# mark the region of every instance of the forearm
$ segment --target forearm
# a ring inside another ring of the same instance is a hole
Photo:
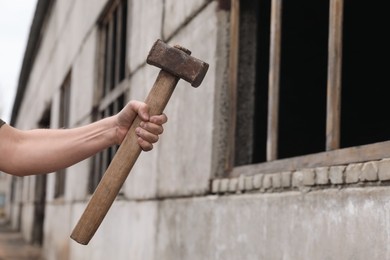
[[[152,144],[158,141],[158,135],[162,134],[163,130],[162,124],[167,123],[167,118],[165,114],[149,117],[147,104],[137,101],[130,101],[117,115],[103,119],[94,123],[82,127],[71,129],[42,129],[23,131],[14,128],[8,125],[3,125],[0,129],[0,170],[7,173],[20,176],[49,173],[67,167],[87,158],[106,148],[122,142],[126,135],[135,117],[140,116],[142,123],[135,129],[135,133],[138,137],[137,142],[144,151],[148,151],[154,148]]]
[[[14,130],[18,132],[14,134],[15,142],[11,143],[7,153],[8,167],[3,170],[9,173],[21,176],[52,172],[69,166],[85,159],[108,147],[114,145],[117,141],[117,129],[114,117],[110,117],[85,126],[72,129],[40,129],[25,131]]]

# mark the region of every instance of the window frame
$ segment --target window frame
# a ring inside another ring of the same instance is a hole
[[[237,177],[241,175],[253,175],[261,173],[271,173],[300,170],[306,168],[323,167],[378,160],[390,157],[390,141],[386,141],[344,148],[340,149],[340,122],[341,84],[343,17],[344,0],[329,0],[329,20],[327,78],[326,139],[325,150],[322,152],[282,159],[277,158],[278,128],[279,87],[280,67],[281,23],[282,0],[271,0],[271,17],[270,56],[268,102],[266,162],[236,166],[234,161],[236,134],[237,108],[237,99],[240,35],[240,0],[232,0],[230,8],[230,30],[229,77],[228,82],[230,93],[230,119],[228,131],[228,139],[225,170],[226,175],[230,177]]]
[[[59,109],[58,128],[70,128],[70,119],[71,97],[71,72],[69,72],[66,77],[60,89],[60,100]],[[65,168],[57,171],[55,175],[54,196],[55,199],[65,196],[66,177],[66,173],[67,169]]]
[[[127,93],[129,89],[129,76],[127,55],[128,29],[128,0],[114,0],[109,2],[99,18],[98,25],[99,30],[98,35],[97,67],[96,82],[97,87],[95,92],[93,114],[93,119],[98,120],[118,113],[122,108],[127,99]],[[113,146],[95,155],[91,161],[90,171],[88,185],[88,191],[91,195],[99,183],[110,161],[118,148],[117,146]]]

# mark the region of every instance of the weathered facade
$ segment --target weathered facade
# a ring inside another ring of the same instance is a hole
[[[153,151],[141,155],[106,217],[88,246],[79,245],[69,237],[116,148],[111,149],[62,171],[46,175],[10,179],[6,210],[12,225],[22,231],[26,240],[42,244],[46,259],[338,259],[389,259],[390,227],[390,163],[389,124],[386,120],[386,79],[373,58],[388,56],[384,43],[370,35],[360,36],[366,27],[355,28],[361,11],[370,16],[365,20],[379,26],[367,3],[332,0],[321,3],[310,1],[289,2],[236,0],[228,1],[192,0],[188,1],[160,0],[87,0],[83,1],[39,0],[21,73],[11,124],[23,130],[39,127],[77,127],[117,112],[128,100],[145,98],[157,75],[158,69],[146,64],[146,57],[155,40],[161,39],[172,45],[179,44],[191,50],[193,55],[209,63],[210,67],[202,86],[191,90],[183,80],[179,83],[165,111],[169,119],[163,135]],[[383,55],[366,55],[362,50],[369,51]],[[363,64],[373,64],[362,69]]]

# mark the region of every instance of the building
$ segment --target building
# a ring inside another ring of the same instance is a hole
[[[171,44],[179,44],[191,50],[194,56],[210,63],[210,68],[202,85],[197,89],[188,88],[186,82],[180,81],[166,110],[169,120],[163,136],[152,152],[141,155],[106,217],[88,246],[79,245],[69,237],[116,149],[112,148],[69,168],[48,175],[9,179],[10,190],[6,207],[11,223],[23,232],[25,239],[33,243],[41,243],[46,259],[389,259],[390,227],[390,159],[390,124],[387,118],[388,80],[384,63],[389,56],[385,34],[387,17],[384,6],[363,1],[332,0],[326,1],[235,0],[229,1],[194,0],[190,1],[158,0],[87,0],[83,1],[39,0],[23,64],[11,123],[22,130],[40,127],[77,127],[117,112],[130,99],[144,100],[159,70],[144,61],[156,38]]]

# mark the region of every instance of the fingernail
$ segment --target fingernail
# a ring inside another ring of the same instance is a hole
[[[140,123],[140,127],[144,128],[145,126],[145,125],[144,121],[141,121]]]

